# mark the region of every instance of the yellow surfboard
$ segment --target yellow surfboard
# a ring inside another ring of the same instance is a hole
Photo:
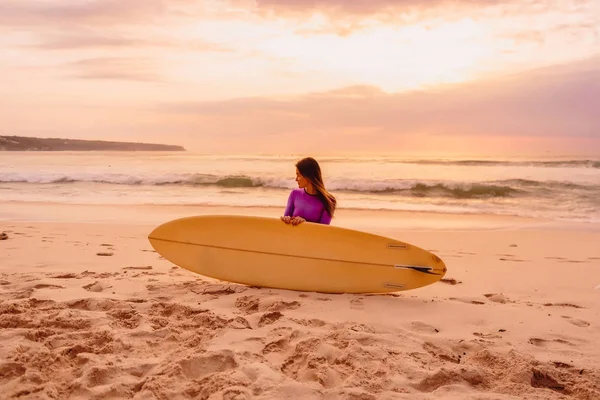
[[[371,293],[390,292],[414,289],[435,283],[443,277],[447,270],[443,261],[432,253],[407,243],[374,234],[334,226],[306,222],[296,226],[288,225],[277,218],[225,215],[209,215],[181,218],[167,222],[155,228],[148,237],[153,248],[163,257],[176,265],[205,276],[246,285],[302,291],[333,293]]]

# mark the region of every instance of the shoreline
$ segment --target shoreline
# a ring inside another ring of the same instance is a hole
[[[123,223],[141,225],[154,225],[173,219],[189,216],[215,214],[246,215],[277,218],[283,213],[284,207],[266,206],[177,205],[119,205],[75,204],[40,202],[0,201],[0,222],[17,222],[112,223]],[[331,225],[354,229],[376,229],[385,231],[402,229],[410,230],[488,230],[523,229],[558,229],[600,231],[600,223],[569,221],[560,221],[542,218],[495,214],[475,213],[450,213],[422,211],[343,209],[339,208],[336,213]]]

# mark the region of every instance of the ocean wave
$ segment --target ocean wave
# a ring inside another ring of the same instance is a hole
[[[482,184],[454,185],[439,184],[429,185],[420,183],[413,186],[410,190],[415,196],[432,197],[432,196],[441,197],[449,197],[461,199],[475,199],[495,197],[507,197],[515,195],[523,191],[513,188],[509,186]]]
[[[430,159],[406,158],[390,156],[356,156],[352,157],[328,156],[318,157],[320,162],[324,163],[359,164],[406,164],[429,165],[484,166],[516,166],[558,168],[591,168],[600,169],[600,159],[572,159],[554,160],[532,159],[528,160],[476,159]],[[302,157],[300,156],[281,155],[277,156],[235,156],[231,155],[227,156],[214,156],[198,155],[200,160],[209,160],[213,161],[224,160],[236,162],[256,162],[279,163],[294,163]]]
[[[364,158],[357,157],[353,158],[343,158],[325,157],[321,161],[332,163],[378,163],[401,164],[434,165],[477,166],[505,166],[509,167],[513,166],[526,167],[567,168],[591,168],[600,169],[600,160],[584,159],[560,160],[505,160],[493,159],[489,160],[473,159],[454,160],[448,159],[419,159],[389,158],[385,157],[377,158],[368,157]],[[289,161],[285,159],[275,161]]]
[[[560,168],[570,168],[574,167],[583,168],[595,168],[600,169],[600,161],[594,160],[589,160],[539,161],[511,161],[489,160],[416,160],[414,161],[404,161],[404,163],[443,165],[474,166],[526,166],[537,167]]]
[[[420,181],[399,179],[379,180],[361,180],[339,178],[328,180],[327,188],[333,192],[344,192],[373,195],[413,197],[432,197],[464,199],[502,198],[524,196],[545,196],[552,193],[574,190],[596,195],[600,190],[600,186],[587,186],[570,182],[554,181],[540,181],[524,179],[515,179],[481,182]],[[79,183],[96,183],[114,185],[130,185],[206,187],[221,189],[260,189],[289,190],[296,187],[294,180],[274,177],[254,177],[243,175],[181,174],[146,175],[111,174],[78,174],[66,175],[46,173],[27,176],[19,175],[0,174],[0,183],[42,184],[67,185]]]

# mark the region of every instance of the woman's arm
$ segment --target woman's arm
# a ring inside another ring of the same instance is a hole
[[[294,191],[292,191],[289,196],[288,199],[286,207],[284,212],[284,216],[292,216],[294,211]]]
[[[332,218],[329,213],[325,210],[323,210],[319,223],[329,225],[331,222]]]

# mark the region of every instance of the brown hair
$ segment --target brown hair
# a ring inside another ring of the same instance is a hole
[[[325,186],[323,182],[321,170],[319,164],[314,158],[306,157],[296,163],[296,167],[302,176],[309,180],[313,186],[317,191],[317,195],[323,204],[326,211],[333,217],[336,208],[337,202],[335,197],[325,189]]]

